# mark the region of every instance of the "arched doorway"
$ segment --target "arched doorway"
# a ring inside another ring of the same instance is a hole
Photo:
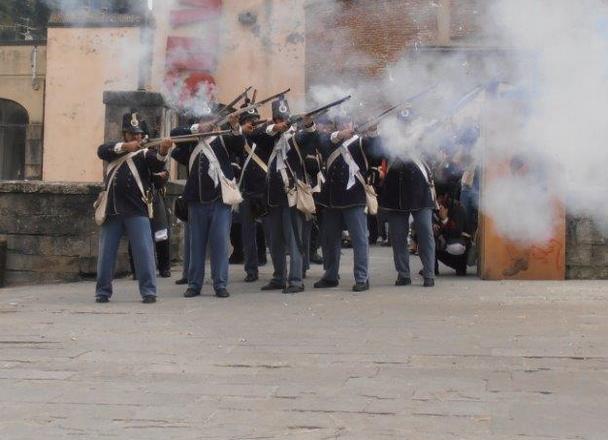
[[[0,180],[19,180],[24,178],[25,164],[26,131],[29,121],[29,117],[25,108],[16,102],[0,98]]]

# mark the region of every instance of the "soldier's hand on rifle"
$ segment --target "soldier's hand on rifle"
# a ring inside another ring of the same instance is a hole
[[[131,153],[137,151],[141,148],[141,145],[139,141],[130,141],[132,142],[127,142],[123,143],[121,149],[126,152]]]
[[[274,126],[273,131],[276,133],[282,133],[286,132],[289,128],[289,124],[286,122],[278,122],[280,123],[275,123]]]
[[[338,132],[338,138],[341,142],[342,141],[352,138],[354,134],[354,130],[351,128],[343,130],[342,130]]]
[[[375,136],[379,133],[377,133],[378,129],[378,125],[376,124],[377,125],[370,126],[367,131],[366,134],[368,136]]]
[[[173,141],[169,138],[164,138],[161,142],[159,146],[159,153],[163,156],[167,155],[169,151],[173,145]]]

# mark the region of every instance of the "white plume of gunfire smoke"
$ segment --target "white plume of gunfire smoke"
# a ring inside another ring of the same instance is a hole
[[[390,119],[382,122],[381,131],[390,157],[420,154],[437,158],[439,144],[452,137],[459,125],[477,113],[483,134],[472,153],[484,153],[486,163],[495,164],[505,160],[505,172],[484,189],[483,212],[493,220],[499,233],[512,240],[527,243],[542,243],[550,238],[555,222],[555,202],[564,203],[571,214],[591,216],[608,233],[608,207],[603,196],[608,186],[608,173],[603,169],[608,161],[608,127],[604,115],[608,102],[608,15],[606,3],[599,0],[496,0],[487,14],[482,14],[481,33],[491,36],[491,45],[505,49],[498,55],[472,60],[468,51],[453,51],[449,54],[438,51],[426,51],[417,46],[406,51],[399,61],[387,66],[385,74],[361,87],[361,79],[342,74],[337,85],[311,88],[316,100],[336,97],[336,90],[352,91],[355,102],[368,93],[357,93],[362,89],[375,91],[372,99],[385,105],[398,103],[434,84],[439,84],[434,91],[412,105],[413,123],[408,127]],[[449,116],[453,104],[476,85],[487,85],[491,80],[502,83],[498,92],[483,93],[442,124],[441,129],[426,130],[435,121]],[[522,170],[507,160],[513,157],[529,162]],[[456,130],[448,130],[454,124]]]

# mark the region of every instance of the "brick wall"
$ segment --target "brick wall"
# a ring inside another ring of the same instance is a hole
[[[372,1],[354,0],[309,0],[306,5],[306,34],[307,40],[306,61],[307,87],[327,81],[328,76],[373,77],[380,75],[387,64],[393,63],[402,57],[405,52],[416,48],[421,49],[437,46],[456,46],[467,43],[485,41],[487,37],[482,34],[480,23],[485,17],[493,0],[376,0]]]

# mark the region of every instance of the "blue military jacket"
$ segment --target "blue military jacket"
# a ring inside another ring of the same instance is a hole
[[[183,196],[185,201],[190,202],[202,202],[207,203],[212,202],[221,198],[221,184],[216,186],[208,173],[209,169],[209,161],[205,155],[201,153],[193,160],[192,170],[189,170],[188,178],[184,190]],[[229,135],[215,138],[210,145],[220,164],[221,169],[226,178],[231,179],[235,178],[233,169],[231,164],[236,161],[236,156],[241,149],[243,141],[241,136]],[[197,143],[184,143],[176,147],[172,153],[172,157],[179,163],[189,167],[190,158],[196,147]],[[192,128],[178,128],[171,131],[171,136],[176,136],[192,134]]]
[[[379,202],[379,204],[383,209],[388,210],[407,212],[427,208],[434,208],[435,204],[432,195],[429,183],[431,180],[427,181],[422,171],[417,164],[412,161],[404,161],[398,160],[390,165],[384,180]],[[430,169],[426,168],[427,176],[431,179]]]
[[[317,200],[320,205],[331,208],[345,208],[361,206],[366,206],[365,190],[357,178],[353,186],[347,189],[349,177],[349,168],[341,153],[327,169],[327,162],[332,153],[342,146],[343,142],[333,143],[329,135],[321,135],[319,142],[319,151],[326,166],[325,175],[325,183]],[[376,136],[360,138],[349,144],[347,148],[359,168],[363,179],[367,177],[369,169],[377,166],[376,154],[371,154],[380,147],[380,138]]]
[[[304,160],[308,153],[308,149],[312,146],[317,136],[314,126],[313,128],[296,131],[289,141],[289,150],[287,153],[287,162],[290,166],[285,169],[289,188],[295,187],[295,177],[299,180],[305,181],[305,177],[306,170]],[[268,206],[274,207],[281,206],[287,206],[287,194],[285,191],[285,183],[281,174],[280,170],[277,169],[277,159],[276,156],[268,166]],[[267,127],[267,135],[271,137],[273,141],[273,148],[277,145],[281,138],[281,134],[270,135],[273,126]]]
[[[242,173],[241,191],[245,197],[252,195],[265,195],[267,192],[267,173],[252,159],[247,162],[248,154],[243,148],[239,162],[243,168]],[[254,152],[264,164],[268,164],[269,159],[274,147],[276,137],[267,135],[265,127],[258,127],[251,135],[245,136],[245,140],[252,149],[255,144]]]
[[[106,216],[111,216],[120,215],[128,217],[141,216],[148,216],[148,210],[140,190],[132,173],[127,163],[123,163],[118,169],[110,187],[108,187],[109,173],[104,180],[108,194],[108,201],[106,211]],[[165,166],[165,159],[153,150],[142,150],[132,158],[137,169],[145,191],[151,190],[152,180],[152,174],[162,171]],[[109,143],[101,145],[98,149],[98,157],[104,161],[111,162],[127,154],[123,152],[118,153],[114,150],[118,143]]]

